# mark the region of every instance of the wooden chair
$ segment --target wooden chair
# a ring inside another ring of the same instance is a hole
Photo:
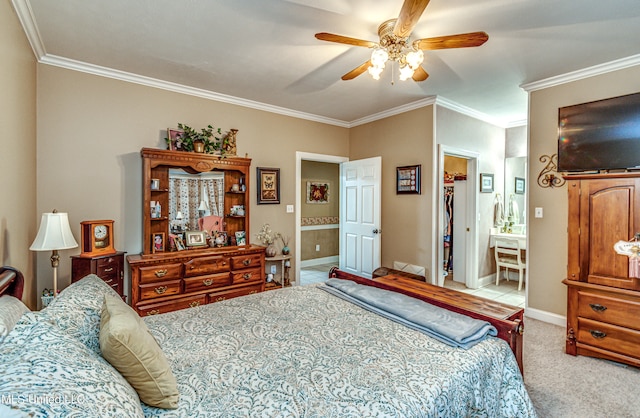
[[[524,277],[525,263],[522,259],[521,250],[518,240],[514,239],[497,238],[495,244],[495,257],[497,270],[496,281],[496,286],[499,285],[501,268],[503,266],[506,270],[506,279],[509,280],[509,269],[519,270],[519,282],[518,291],[520,291],[522,287]]]

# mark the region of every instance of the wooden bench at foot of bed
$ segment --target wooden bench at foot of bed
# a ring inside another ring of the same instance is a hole
[[[523,374],[522,350],[523,346],[523,317],[524,309],[450,289],[443,288],[412,278],[410,274],[395,274],[393,270],[388,270],[386,275],[368,279],[345,272],[333,267],[329,273],[329,277],[350,280],[360,284],[368,285],[387,290],[395,291],[427,302],[440,307],[478,319],[490,322],[498,330],[498,337],[506,341],[515,355],[520,370]]]

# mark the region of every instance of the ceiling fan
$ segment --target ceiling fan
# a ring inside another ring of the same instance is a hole
[[[484,32],[475,32],[414,40],[410,42],[411,33],[428,4],[430,0],[405,0],[398,17],[384,22],[378,27],[379,42],[375,42],[323,32],[315,34],[316,38],[320,40],[370,48],[374,49],[369,60],[342,76],[342,80],[351,80],[367,71],[377,80],[385,67],[385,63],[389,60],[398,62],[400,71],[399,79],[405,80],[410,77],[417,82],[426,80],[428,75],[422,66],[424,55],[422,51],[431,50],[482,46],[488,39],[488,35]]]

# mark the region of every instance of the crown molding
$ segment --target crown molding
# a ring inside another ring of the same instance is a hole
[[[520,85],[522,89],[528,92],[539,90],[595,76],[605,74],[610,72],[635,66],[640,64],[640,54],[616,60],[560,75],[533,82]]]
[[[403,113],[413,110],[425,107],[432,104],[436,103],[436,96],[428,96],[430,97],[413,102],[393,108],[361,118],[354,120],[349,123],[349,127],[353,127],[368,123]]]
[[[509,127],[507,122],[504,121],[491,116],[460,104],[440,96],[438,96],[437,99],[436,104],[446,108],[471,117],[480,120],[497,126],[503,128]]]
[[[35,18],[30,3],[26,0],[12,0],[13,7],[21,24],[38,62],[46,53],[38,28],[35,22]]]
[[[293,117],[343,127],[349,127],[349,123],[343,121],[272,105],[197,88],[187,86],[113,69],[77,61],[52,55],[45,55],[40,60],[41,63],[114,79],[160,89],[245,107]]]

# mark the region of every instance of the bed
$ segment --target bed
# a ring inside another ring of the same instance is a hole
[[[90,275],[64,289],[43,311],[30,312],[24,308],[18,318],[8,321],[5,334],[0,341],[0,416],[32,416],[223,417],[361,417],[365,416],[418,417],[536,417],[513,352],[504,340],[490,336],[477,341],[468,349],[454,347],[336,295],[319,286],[279,289],[170,313],[128,320],[129,324],[140,321],[141,333],[150,335],[166,362],[177,392],[171,392],[168,384],[163,390],[176,401],[168,407],[153,406],[141,401],[142,392],[124,376],[128,374],[106,360],[108,351],[103,349],[104,326],[118,314],[110,305],[130,310],[110,287],[96,276]],[[15,284],[4,286],[15,299],[21,297]],[[0,271],[0,287],[7,276],[14,282],[18,275]],[[356,282],[339,279],[331,285],[352,287]]]

